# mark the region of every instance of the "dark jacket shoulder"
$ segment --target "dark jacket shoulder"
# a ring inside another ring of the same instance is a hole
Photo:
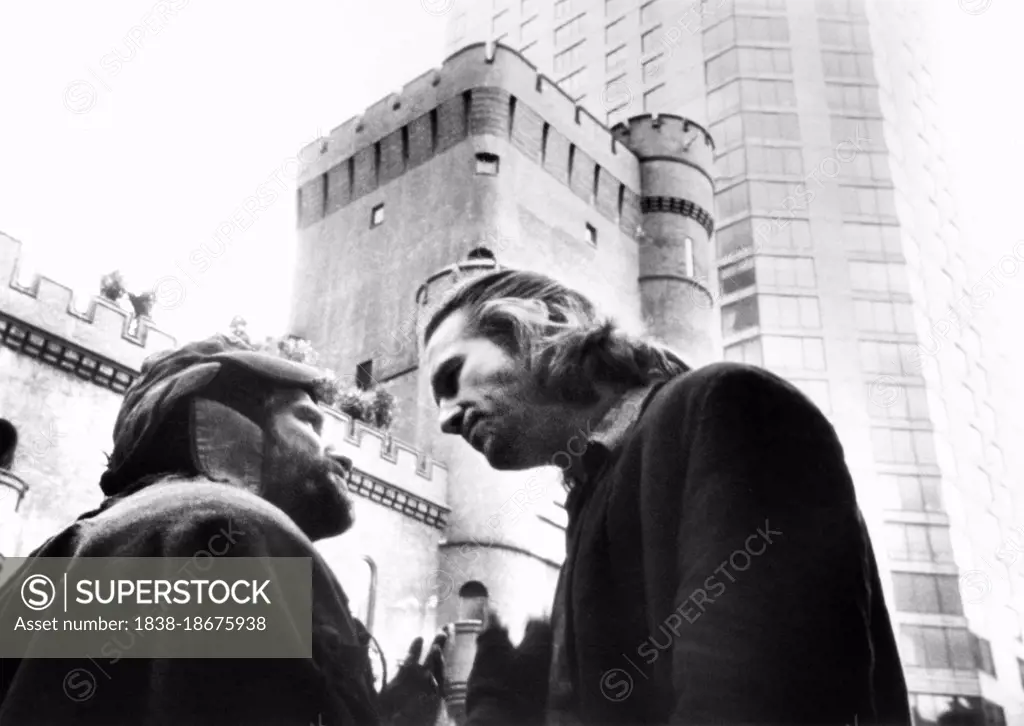
[[[757,454],[748,447],[768,449],[814,446],[829,457],[843,457],[842,448],[834,428],[822,411],[796,386],[768,370],[742,363],[717,362],[669,379],[652,391],[626,445],[640,445],[640,440],[661,442],[660,449],[675,449],[679,453],[693,446],[704,448],[711,446],[724,454],[727,449],[742,442],[748,455]]]
[[[123,497],[107,500],[101,508],[84,516],[44,545],[37,553],[47,556],[193,556],[198,545],[244,550],[263,549],[272,541],[276,556],[288,556],[289,552],[305,553],[312,549],[312,542],[282,510],[256,495],[237,487],[203,478],[167,477]]]
[[[675,377],[667,381],[654,392],[642,418],[660,423],[667,423],[686,411],[701,411],[706,414],[723,412],[726,407],[741,408],[749,413],[769,410],[784,404],[824,419],[823,415],[804,393],[791,383],[771,371],[747,364],[732,362],[716,362]]]
[[[95,691],[86,701],[71,701],[61,678],[83,662],[30,657],[0,663],[0,723],[162,724],[167,723],[214,724],[223,722],[301,726],[309,723],[376,724],[379,720],[362,630],[351,615],[341,584],[308,538],[281,509],[242,489],[206,479],[164,478],[124,496],[106,500],[100,508],[86,514],[35,551],[35,557],[100,558],[155,558],[164,579],[179,579],[208,571],[208,557],[258,557],[266,565],[268,578],[278,582],[279,558],[310,558],[312,566],[311,612],[294,612],[284,605],[272,617],[295,618],[294,633],[311,627],[312,658],[187,659],[110,658],[93,660]],[[172,558],[190,558],[195,569],[182,569]],[[18,596],[12,582],[5,595]]]

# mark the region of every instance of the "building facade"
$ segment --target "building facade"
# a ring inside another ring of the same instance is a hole
[[[681,114],[708,127],[715,144],[717,226],[713,267],[718,279],[724,357],[768,367],[796,383],[829,415],[843,441],[887,582],[918,722],[933,723],[944,711],[968,709],[990,723],[1024,723],[1024,648],[1021,641],[1022,583],[1017,563],[1022,557],[1020,462],[1013,445],[1021,426],[995,340],[999,329],[990,325],[987,344],[982,333],[1007,279],[1024,263],[1024,244],[1006,251],[995,266],[961,230],[944,152],[933,80],[928,70],[935,7],[915,0],[560,0],[461,1],[454,4],[447,42],[449,51],[487,39],[514,47],[609,127],[637,113]]]

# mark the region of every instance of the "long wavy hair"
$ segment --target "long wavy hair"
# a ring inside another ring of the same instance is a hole
[[[615,321],[600,314],[593,302],[582,294],[543,274],[522,270],[504,269],[475,277],[455,288],[433,314],[425,327],[424,340],[425,346],[443,321],[459,310],[467,313],[469,333],[489,338],[515,356],[524,358],[542,390],[561,402],[586,406],[594,403],[599,399],[598,383],[624,389],[642,386],[691,370],[675,353],[662,345],[627,334]]]

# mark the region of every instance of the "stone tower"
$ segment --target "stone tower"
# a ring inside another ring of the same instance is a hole
[[[714,226],[713,140],[707,131],[692,121],[676,116],[645,116],[633,117],[611,129],[616,138],[636,155],[640,164],[642,229],[638,239],[640,268],[638,282],[644,319],[652,335],[681,353],[688,364],[694,366],[706,364],[718,358],[720,327],[715,305],[714,255],[711,243]]]

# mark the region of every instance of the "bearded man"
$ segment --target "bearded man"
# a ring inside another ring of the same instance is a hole
[[[371,636],[351,614],[343,588],[312,542],[344,533],[353,525],[353,508],[345,483],[350,462],[325,450],[322,434],[324,415],[318,405],[324,374],[313,368],[252,350],[238,340],[221,335],[147,358],[138,379],[127,392],[113,431],[114,449],[100,483],[106,499],[37,549],[32,558],[190,558],[203,551],[244,558],[309,558],[312,563],[312,657],[307,659],[122,659],[107,666],[87,699],[73,699],[67,692],[67,675],[84,662],[26,657],[0,662],[0,725],[75,724],[154,726],[158,724],[201,724],[292,725],[433,724],[440,708],[444,635],[436,638],[422,667],[419,662],[423,639],[414,640],[408,660],[382,694],[375,693],[367,648]],[[16,577],[0,600],[18,597]]]

